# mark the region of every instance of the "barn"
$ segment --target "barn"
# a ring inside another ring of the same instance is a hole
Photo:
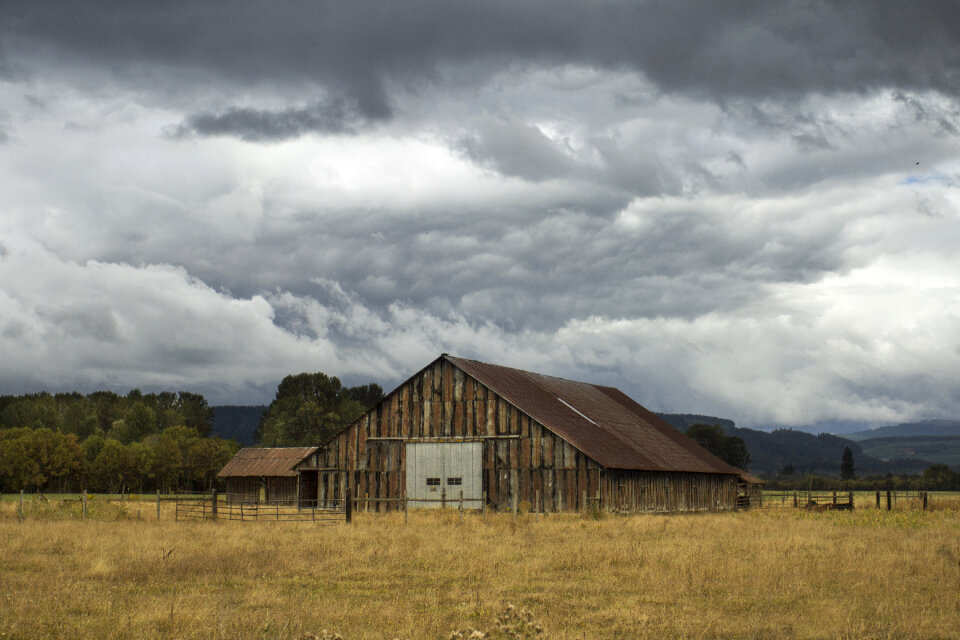
[[[405,497],[409,506],[427,507],[462,503],[465,508],[527,509],[544,513],[593,509],[622,512],[672,512],[734,509],[749,483],[745,472],[723,462],[615,388],[568,380],[443,354],[396,388],[379,403],[295,465],[302,487],[309,487],[321,504],[338,502],[349,492],[360,509],[385,510],[400,508]]]
[[[216,476],[225,480],[227,500],[246,503],[261,501],[261,489],[263,489],[263,501],[273,504],[301,504],[310,494],[309,482],[316,480],[316,474],[302,474],[297,468],[318,451],[317,447],[289,447],[285,448],[245,448],[240,450]],[[312,498],[316,500],[316,490],[314,486]]]

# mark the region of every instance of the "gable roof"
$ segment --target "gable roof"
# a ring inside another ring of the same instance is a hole
[[[695,472],[740,475],[744,472],[726,463],[615,388],[589,384],[451,356],[445,354],[440,358],[445,359],[495,392],[604,467],[631,470]]]
[[[306,458],[316,452],[319,447],[286,447],[282,448],[245,448],[240,450],[225,466],[216,477],[296,477],[298,472],[293,469]]]

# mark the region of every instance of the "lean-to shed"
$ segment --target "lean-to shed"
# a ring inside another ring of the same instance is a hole
[[[317,451],[317,447],[288,447],[284,448],[245,448],[240,450],[216,476],[225,479],[228,500],[243,502],[259,502],[261,486],[264,490],[264,500],[268,503],[287,503],[292,504],[308,498],[312,487],[312,500],[316,500],[316,486],[311,487],[309,482],[317,480],[315,474],[301,474],[297,467]]]
[[[735,509],[738,503],[738,481],[744,472],[722,461],[615,388],[568,380],[443,354],[390,393],[377,405],[325,443],[299,467],[301,477],[314,476],[320,502],[338,500],[349,490],[360,507],[379,510],[397,508],[405,496],[412,506],[440,506],[436,500],[458,501],[462,493],[466,508],[479,508],[483,499],[489,507],[504,510],[514,507],[551,512],[598,508],[615,511],[653,511],[666,512]]]

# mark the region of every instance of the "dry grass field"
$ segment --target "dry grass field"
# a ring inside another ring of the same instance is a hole
[[[960,510],[941,503],[932,511],[859,509],[853,512],[756,511],[748,513],[590,518],[573,514],[555,516],[466,515],[461,522],[455,512],[396,514],[358,514],[353,525],[319,526],[299,523],[179,522],[155,519],[154,504],[92,505],[90,519],[79,521],[66,508],[52,505],[33,508],[25,522],[17,523],[13,502],[5,501],[0,511],[0,638],[295,638],[335,631],[346,640],[366,638],[450,638],[452,630],[494,629],[496,617],[509,602],[529,612],[551,638],[960,638]]]

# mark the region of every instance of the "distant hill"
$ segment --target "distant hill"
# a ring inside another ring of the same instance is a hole
[[[254,433],[263,413],[267,410],[268,406],[214,406],[211,435],[216,435],[226,439],[233,439],[246,446],[254,445]]]
[[[858,441],[880,438],[899,437],[934,436],[952,436],[960,438],[960,421],[954,420],[928,420],[914,423],[904,423],[846,434],[847,438]]]
[[[809,473],[839,474],[840,462],[844,448],[849,446],[853,454],[857,475],[867,475],[894,473],[920,473],[931,465],[930,461],[918,457],[892,456],[886,460],[881,460],[862,448],[861,444],[848,439],[830,434],[813,435],[805,432],[788,429],[780,429],[768,433],[749,429],[734,428],[725,430],[727,434],[742,437],[752,458],[751,471],[758,473],[776,473],[789,465],[793,467],[796,473]]]
[[[803,474],[811,472],[835,475],[839,474],[840,461],[845,447],[849,446],[853,453],[857,475],[896,473],[920,473],[932,464],[928,458],[922,458],[918,455],[891,455],[881,459],[862,448],[861,444],[847,438],[825,433],[814,435],[805,431],[789,429],[780,429],[769,432],[736,427],[732,420],[710,416],[687,414],[658,414],[661,418],[684,433],[690,425],[698,423],[722,425],[725,434],[742,438],[751,457],[750,471],[754,473],[777,473],[787,466],[792,466],[797,474]]]
[[[726,429],[735,427],[734,421],[727,419],[711,416],[692,414],[672,414],[658,413],[657,415],[670,425],[682,432],[686,432],[689,427],[695,424],[719,425]]]
[[[960,468],[960,436],[914,436],[874,438],[864,440],[859,443],[864,452],[868,455],[881,460],[894,459],[917,459],[944,464],[954,468]]]

